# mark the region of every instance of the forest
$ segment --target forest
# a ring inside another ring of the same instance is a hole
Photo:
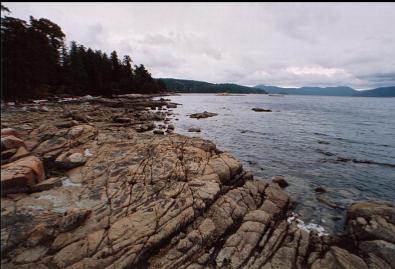
[[[28,22],[8,15],[12,12],[6,7],[1,4],[1,13],[6,15],[1,17],[1,96],[2,100],[22,100],[59,95],[96,95],[108,96],[131,93],[155,93],[165,91],[166,87],[163,81],[153,78],[144,65],[133,65],[132,59],[129,55],[119,56],[115,50],[108,54],[100,50],[94,50],[72,40],[69,46],[66,45],[66,37],[59,25],[45,18],[37,19],[31,16]]]

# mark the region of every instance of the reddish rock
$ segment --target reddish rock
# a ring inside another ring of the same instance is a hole
[[[20,138],[20,136],[16,130],[12,128],[5,128],[1,130],[1,137],[7,136],[11,135],[16,137],[19,138]]]
[[[24,141],[20,139],[13,135],[2,136],[1,138],[1,148],[6,150],[11,149],[18,148],[21,146],[25,146],[25,145]]]
[[[2,166],[1,173],[1,182],[2,194],[25,192],[30,191],[33,186],[38,183],[44,180],[45,177],[43,165],[40,159],[34,156],[30,156],[18,160],[12,163],[7,164]]]

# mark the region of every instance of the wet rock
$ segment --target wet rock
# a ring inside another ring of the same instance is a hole
[[[328,191],[324,188],[325,187],[320,186],[318,187],[317,187],[313,190],[317,193],[324,193]]]
[[[252,108],[253,111],[258,112],[271,112],[273,111],[269,109],[257,108]]]
[[[172,130],[176,129],[174,128],[176,127],[172,124],[169,124],[167,127],[167,129]]]
[[[190,115],[190,118],[194,118],[198,119],[211,117],[219,115],[217,113],[213,113],[205,111],[201,113],[195,113]]]
[[[316,195],[316,199],[320,202],[332,208],[344,209],[344,207],[335,202],[331,201],[325,194],[317,193]]]
[[[188,130],[188,132],[201,132],[201,129],[198,127],[190,127]]]
[[[289,186],[289,183],[285,180],[283,176],[275,176],[272,178],[272,182],[275,183],[277,183],[281,188],[285,188],[285,187]]]
[[[21,192],[26,192],[30,191],[33,186],[43,181],[45,177],[43,165],[40,159],[34,156],[30,156],[18,160],[14,162],[1,166],[1,184],[2,194],[16,193]]]
[[[341,157],[337,157],[336,161],[339,162],[348,162],[352,160],[349,158]]]

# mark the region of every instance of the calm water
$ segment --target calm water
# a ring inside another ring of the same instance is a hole
[[[216,96],[212,94],[187,94],[179,96],[170,96],[171,101],[183,104],[173,111],[178,121],[174,121],[177,132],[191,136],[199,136],[214,141],[219,149],[230,152],[243,163],[244,167],[253,172],[256,177],[269,178],[276,175],[283,175],[290,184],[286,189],[297,202],[296,211],[301,219],[321,225],[328,231],[338,230],[343,225],[345,210],[332,208],[318,201],[314,189],[321,185],[329,191],[321,196],[332,202],[345,207],[354,201],[365,199],[377,199],[395,202],[395,98],[361,98],[347,97],[279,96],[257,95],[233,96]],[[219,116],[203,119],[190,119],[187,114],[206,111],[219,113]],[[336,161],[338,157],[373,161],[380,164],[368,164]],[[272,109],[272,113],[256,112],[252,111],[253,106]],[[201,128],[201,133],[190,133],[186,130],[193,125]]]

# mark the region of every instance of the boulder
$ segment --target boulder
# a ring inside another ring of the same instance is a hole
[[[21,192],[27,192],[31,190],[34,185],[43,181],[45,177],[43,165],[40,159],[34,156],[29,156],[8,164],[2,166],[1,173],[1,184],[2,194],[16,193]]]
[[[325,187],[320,186],[318,187],[313,190],[317,193],[324,193],[328,191],[324,188]]]
[[[285,187],[289,186],[289,183],[285,180],[283,176],[279,175],[278,176],[274,176],[272,179],[273,184],[274,183],[277,183],[281,188],[285,188]]]
[[[55,164],[64,169],[71,169],[82,165],[85,164],[86,160],[86,157],[81,153],[77,152],[75,153],[65,152],[58,156],[55,161]]]
[[[188,130],[188,132],[201,132],[201,129],[198,127],[190,127]]]

